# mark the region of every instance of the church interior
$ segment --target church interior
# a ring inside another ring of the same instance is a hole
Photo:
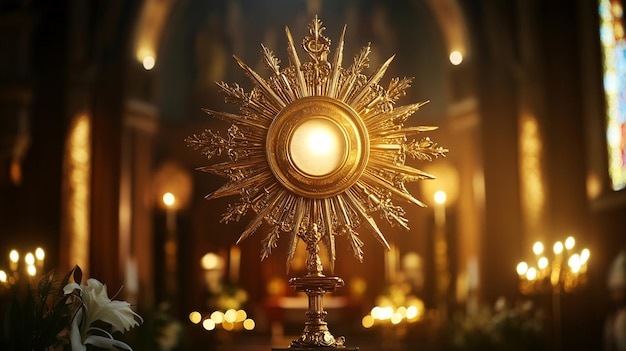
[[[294,65],[291,44],[303,62],[315,56],[300,45],[318,19],[330,44],[329,62],[343,42],[343,68],[355,67],[364,47],[370,51],[363,73],[367,78],[393,58],[379,84],[386,89],[399,82],[410,82],[393,107],[425,102],[406,121],[406,127],[433,126],[424,135],[448,152],[425,159],[406,159],[407,164],[435,177],[407,183],[404,190],[425,206],[396,201],[403,225],[396,225],[373,207],[361,218],[373,218],[388,245],[368,227],[361,226],[356,237],[342,233],[320,252],[324,276],[340,277],[345,284],[323,296],[327,327],[347,350],[626,350],[626,43],[622,0],[578,0],[566,2],[534,0],[494,1],[472,0],[273,0],[93,0],[0,0],[0,313],[5,314],[18,286],[37,287],[36,280],[49,273],[60,278],[79,265],[83,283],[91,276],[106,285],[110,299],[126,301],[142,319],[135,328],[112,335],[136,350],[286,350],[302,333],[312,300],[290,283],[292,278],[310,274],[310,248],[299,235],[291,244],[289,231],[274,233],[263,211],[249,204],[245,188],[232,190],[229,196],[214,196],[229,180],[204,168],[212,162],[188,141],[210,130],[224,137],[233,135],[228,122],[206,111],[239,112],[235,96],[240,89],[248,95],[243,105],[258,102],[251,91],[273,74],[262,58],[269,48],[282,68]],[[10,341],[10,318],[5,317],[0,349],[22,350]],[[218,145],[220,162],[233,156],[229,145]]]

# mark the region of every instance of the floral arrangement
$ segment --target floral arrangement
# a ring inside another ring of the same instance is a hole
[[[133,351],[129,345],[113,337],[113,333],[123,333],[143,322],[142,318],[132,310],[129,303],[117,300],[111,300],[108,295],[106,285],[93,278],[87,279],[86,285],[82,284],[82,270],[77,265],[59,281],[50,273],[42,277],[34,289],[29,282],[26,287],[21,284],[13,286],[10,300],[5,308],[0,335],[0,349],[15,351],[54,351],[61,350],[82,351],[87,350],[87,345],[101,349],[117,349]]]

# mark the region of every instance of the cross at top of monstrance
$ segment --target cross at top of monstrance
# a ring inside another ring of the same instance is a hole
[[[261,259],[267,258],[278,244],[281,233],[288,233],[287,271],[300,239],[307,245],[307,276],[290,279],[290,284],[309,295],[308,321],[303,335],[292,343],[290,347],[343,347],[343,338],[334,338],[327,329],[321,304],[322,295],[344,284],[341,278],[324,276],[319,251],[319,243],[325,246],[332,272],[336,258],[336,239],[345,238],[359,262],[363,259],[362,242],[356,229],[367,226],[383,246],[390,247],[371,214],[378,212],[388,223],[408,229],[404,208],[394,203],[398,201],[424,206],[422,202],[412,196],[405,187],[406,183],[435,177],[405,164],[408,158],[427,162],[448,152],[428,138],[409,139],[437,128],[430,126],[404,127],[405,121],[425,103],[417,103],[396,107],[396,102],[410,85],[412,78],[392,79],[386,89],[379,84],[393,57],[368,76],[362,73],[369,65],[370,46],[365,47],[357,54],[349,68],[342,67],[345,26],[331,62],[328,60],[331,42],[323,33],[322,22],[315,17],[309,26],[309,32],[301,43],[309,61],[302,62],[287,27],[289,66],[281,69],[279,60],[266,46],[260,45],[264,61],[271,74],[266,80],[235,56],[234,59],[255,85],[248,94],[237,84],[218,83],[228,102],[239,105],[239,114],[204,110],[209,114],[232,123],[225,137],[210,130],[186,139],[188,145],[200,151],[209,159],[227,152],[228,161],[198,168],[199,170],[226,177],[228,183],[206,197],[210,199],[236,195],[239,200],[230,204],[222,218],[223,222],[236,221],[253,211],[254,217],[239,238],[237,244],[252,235],[264,221],[271,228],[262,240]]]

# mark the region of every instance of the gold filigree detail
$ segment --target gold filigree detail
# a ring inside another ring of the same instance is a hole
[[[378,213],[387,223],[409,229],[403,207],[394,203],[399,201],[424,206],[422,202],[412,196],[404,185],[418,180],[433,179],[432,175],[406,164],[407,157],[419,161],[428,161],[445,156],[448,150],[436,144],[427,137],[408,139],[437,128],[431,126],[405,127],[404,122],[426,102],[402,106],[395,105],[410,86],[413,78],[392,78],[386,89],[379,84],[394,56],[369,75],[363,73],[369,66],[370,46],[366,46],[357,54],[349,67],[342,68],[345,26],[331,62],[329,60],[331,40],[323,35],[324,27],[316,17],[309,26],[309,31],[301,43],[309,62],[301,62],[290,32],[287,28],[289,66],[281,70],[279,59],[265,46],[261,45],[263,60],[271,75],[266,80],[235,56],[235,60],[255,86],[248,94],[237,84],[217,83],[226,96],[225,101],[240,106],[237,114],[205,110],[209,114],[231,123],[226,136],[209,130],[186,139],[187,145],[198,150],[209,160],[223,154],[228,155],[228,161],[198,168],[202,171],[227,177],[227,183],[209,195],[207,199],[229,196],[239,196],[239,200],[229,205],[222,218],[223,222],[237,221],[253,211],[253,218],[236,243],[252,235],[263,222],[270,226],[270,231],[262,240],[261,260],[267,258],[278,244],[282,232],[288,234],[287,271],[299,240],[307,242],[313,271],[321,273],[316,257],[318,242],[325,246],[332,271],[336,259],[335,238],[346,238],[354,255],[361,262],[363,258],[363,243],[357,231],[360,226],[369,227],[382,246],[390,247],[371,214]],[[336,172],[320,177],[303,174],[293,167],[285,139],[293,135],[295,119],[307,119],[306,113],[319,115],[337,125],[345,135],[348,151],[342,164]],[[309,109],[319,109],[313,114]]]

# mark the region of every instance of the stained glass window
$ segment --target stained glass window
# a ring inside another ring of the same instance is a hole
[[[608,150],[608,166],[612,189],[616,191],[626,188],[626,40],[624,30],[624,9],[622,0],[600,0],[599,4],[600,26],[600,37],[603,55],[603,78],[606,107],[606,134]]]

